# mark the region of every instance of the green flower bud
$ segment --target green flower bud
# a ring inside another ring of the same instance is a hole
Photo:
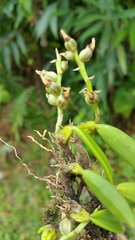
[[[69,36],[62,30],[61,29],[61,33],[64,39],[65,43],[65,48],[70,51],[73,52],[77,49],[77,44],[75,40]]]
[[[77,49],[77,45],[76,41],[72,38],[68,39],[70,40],[65,41],[65,45],[64,43],[66,49],[73,52]]]
[[[56,240],[56,232],[51,225],[47,225],[43,227],[42,227],[38,230],[38,234],[41,234],[42,232],[41,239],[42,240]]]
[[[47,96],[48,100],[48,102],[50,105],[57,106],[57,99],[54,95],[50,94],[45,95]]]
[[[59,95],[61,91],[61,87],[56,83],[55,82],[51,82],[47,85],[46,86],[46,92],[50,94],[57,95],[58,96]]]
[[[84,49],[80,52],[79,57],[80,61],[85,62],[89,61],[92,56],[92,52],[93,53],[89,45],[87,45],[85,49]]]
[[[69,99],[70,89],[70,87],[63,87],[63,89],[62,87],[63,91],[62,95],[66,100]]]
[[[57,105],[60,109],[64,109],[63,110],[67,108],[69,102],[68,98],[67,101],[61,94],[60,96],[58,96],[57,101]]]
[[[60,233],[63,235],[68,235],[66,234],[70,233],[71,229],[71,223],[68,218],[64,218],[60,223],[59,225]]]
[[[65,72],[68,68],[68,61],[63,61],[62,60],[61,65],[62,72]]]
[[[64,57],[68,60],[72,60],[73,61],[74,60],[74,56],[73,52],[69,51],[67,51],[64,53],[59,54]]]
[[[79,211],[79,209],[78,207],[79,212],[75,211],[77,212],[74,212],[70,213],[71,218],[78,222],[89,222],[90,220],[90,215],[86,210],[81,207]]]
[[[68,142],[72,133],[72,130],[70,125],[66,125],[68,126],[64,126],[64,128],[62,128],[62,129],[59,133],[59,135],[63,136],[65,141],[64,140],[64,144]]]
[[[91,135],[95,129],[95,122],[91,121],[87,121],[87,122],[82,123],[78,125],[79,129],[81,129],[85,131],[86,132]]]
[[[69,101],[70,87],[66,87],[68,88],[62,88],[63,90],[62,96],[61,94],[57,99],[57,106],[62,109],[65,109],[68,105]]]
[[[70,163],[72,164],[68,164],[67,168],[67,172],[70,171],[70,173],[76,174],[77,175],[81,175],[82,174],[82,170],[83,170],[81,166],[77,163]]]
[[[36,70],[36,72],[40,77],[43,83],[46,84],[44,83],[46,79],[47,80],[51,81],[56,82],[58,78],[58,76],[55,72],[51,71],[46,71],[44,70],[40,71]]]
[[[84,94],[86,103],[91,106],[97,104],[98,104],[98,103],[100,100],[98,93],[100,92],[100,90],[98,91],[89,92],[88,93],[87,88],[84,89],[80,92],[84,92],[82,93]]]

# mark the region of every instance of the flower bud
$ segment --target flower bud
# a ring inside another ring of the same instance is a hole
[[[74,52],[77,48],[77,44],[75,40],[69,36],[62,30],[61,29],[61,33],[64,39],[65,43],[65,48],[70,51]]]
[[[61,65],[62,72],[65,72],[68,68],[68,61],[63,61],[62,60]]]
[[[66,101],[69,97],[70,93],[70,87],[63,87],[63,89],[62,87],[63,91],[62,95]]]
[[[72,38],[68,39],[70,40],[65,41],[65,45],[64,43],[66,49],[73,52],[77,49],[77,45],[76,41]]]
[[[50,82],[50,85],[49,83],[47,87],[46,85],[46,92],[50,94],[57,95],[58,96],[59,95],[61,91],[61,87],[56,83],[54,82]]]
[[[69,101],[70,87],[66,87],[64,88],[63,86],[62,90],[63,88],[63,91],[61,95],[57,98],[57,106],[62,109],[65,109],[68,105]]]
[[[55,82],[57,81],[58,77],[58,76],[55,72],[51,71],[46,71],[44,70],[40,71],[36,70],[36,73],[40,75],[38,76],[40,76],[43,83],[46,81],[44,80],[49,80]]]
[[[54,229],[51,225],[47,225],[43,227],[42,227],[38,230],[38,234],[43,234],[41,236],[41,240],[56,240],[56,231]]]
[[[71,218],[78,222],[89,222],[90,220],[90,215],[86,210],[81,207],[81,208],[77,213],[77,211],[70,213]]]
[[[85,49],[84,49],[80,52],[79,57],[80,61],[85,62],[89,61],[92,56],[92,52],[93,53],[89,45],[87,45]]]
[[[65,110],[68,105],[69,101],[69,100],[64,98],[61,94],[57,99],[57,107],[59,107],[59,108],[64,110],[64,108]]]
[[[57,99],[54,95],[50,94],[46,94],[47,98],[48,98],[48,102],[50,105],[57,106]]]
[[[74,56],[73,52],[69,51],[64,52],[66,53],[62,53],[59,55],[63,56],[68,60],[72,60],[73,61],[74,60]]]
[[[84,92],[82,93],[84,94],[86,103],[91,106],[97,104],[98,104],[98,103],[100,100],[98,93],[100,92],[100,90],[98,91],[89,92],[88,93],[87,88],[84,89],[80,92]]]
[[[64,144],[68,142],[72,133],[72,131],[71,126],[67,125],[66,127],[65,125],[63,129],[62,127],[62,129],[59,133],[59,135],[63,136],[65,141],[64,140]]]
[[[71,229],[71,223],[68,218],[64,218],[60,223],[59,225],[60,233],[63,235],[68,235],[66,234],[70,233]]]

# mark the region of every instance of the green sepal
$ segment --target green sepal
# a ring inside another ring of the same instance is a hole
[[[130,200],[130,201],[135,203],[135,182],[125,182],[118,184],[116,187],[117,189],[121,194],[123,196],[127,199]]]
[[[100,163],[104,169],[106,176],[109,182],[113,183],[112,174],[111,166],[110,165],[108,160],[106,156],[102,150],[98,145],[93,139],[92,137],[88,135],[89,134],[84,131],[84,130],[77,128],[79,127],[73,126],[72,125],[72,130],[76,132],[77,136],[83,141],[81,142],[84,142],[89,149],[97,159]]]
[[[93,212],[90,216],[90,220],[96,225],[109,231],[116,233],[121,234],[123,233],[123,229],[120,223],[116,217],[109,211],[106,209],[102,210],[101,210]]]

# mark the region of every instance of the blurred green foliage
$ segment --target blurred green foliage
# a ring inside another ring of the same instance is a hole
[[[42,1],[44,0],[34,1],[10,0],[0,4],[0,9],[1,13],[0,18],[1,25],[0,32],[0,54],[1,64],[0,68],[5,68],[5,76],[10,73],[11,78],[23,76],[23,81],[19,82],[24,91],[31,85],[37,85],[32,80],[28,80],[29,77],[33,78],[34,74],[33,70],[37,68],[42,69],[42,68],[49,69],[52,67],[48,60],[55,58],[53,48],[58,47],[62,52],[61,42],[60,29],[64,29],[78,41],[80,50],[91,41],[91,37],[96,37],[96,47],[93,58],[87,65],[89,75],[95,75],[94,85],[96,89],[102,89],[100,95],[102,102],[101,106],[103,113],[102,113],[104,120],[109,122],[111,118],[112,108],[114,114],[118,113],[125,118],[129,118],[132,114],[135,107],[134,78],[135,44],[135,8],[134,1],[130,0],[125,2],[116,0],[84,0],[80,2],[67,0],[63,1]],[[71,104],[71,108],[74,112],[72,118],[79,113],[78,120],[82,120],[82,117],[91,118],[91,113],[88,114],[88,109],[84,110],[84,104],[82,103],[82,96],[78,97],[76,93],[81,90],[83,86],[80,75],[76,78],[69,65],[68,73],[65,74],[64,83],[73,86],[71,94],[75,100]],[[8,91],[6,81],[3,82],[3,77],[0,75],[0,83],[2,82],[3,90]],[[18,94],[14,94],[13,98],[17,100],[12,103],[14,113],[15,105],[19,99]],[[22,125],[18,122],[15,128],[13,125],[14,133]],[[31,75],[24,77],[31,68]],[[18,117],[22,123],[24,114]],[[26,73],[21,73],[24,66],[26,69]],[[1,102],[7,101],[3,95]],[[8,88],[11,88],[12,84],[10,80]],[[78,83],[75,90],[73,83]],[[11,118],[11,124],[13,124],[13,118]],[[24,102],[29,102],[29,98]],[[108,103],[108,98],[112,101]],[[28,107],[25,112],[29,112]],[[19,121],[14,118],[15,122]],[[75,105],[78,101],[78,106]],[[109,107],[112,107],[111,112]],[[80,109],[83,109],[83,114]],[[70,80],[68,77],[70,73]],[[11,94],[9,90],[9,95]],[[14,114],[13,112],[10,116]],[[11,99],[12,102],[12,94]]]
[[[44,91],[38,77],[35,73],[36,69],[41,70],[44,68],[47,70],[55,70],[49,61],[55,58],[54,49],[56,47],[63,53],[63,41],[60,35],[60,29],[65,29],[67,33],[77,40],[80,50],[90,43],[92,37],[96,37],[96,47],[93,57],[86,65],[89,76],[95,75],[93,82],[95,89],[103,89],[100,94],[101,100],[100,107],[103,121],[120,126],[119,118],[114,118],[118,115],[127,122],[131,122],[130,128],[133,132],[135,129],[133,123],[135,112],[135,30],[135,5],[134,0],[129,0],[125,1],[119,0],[84,0],[80,1],[62,0],[49,1],[45,0],[5,0],[0,2],[0,117],[1,121],[9,121],[11,133],[5,132],[5,139],[15,138],[19,145],[23,142],[21,133],[26,129],[35,129],[43,131],[45,128],[52,132],[55,128],[54,125],[56,117],[56,110],[52,107],[48,106]],[[22,190],[24,185],[26,188],[22,193],[19,184],[11,181],[11,173],[6,179],[7,185],[2,187],[2,195],[6,197],[1,199],[2,204],[1,206],[3,214],[8,208],[12,213],[8,219],[4,214],[2,217],[2,225],[5,230],[0,233],[0,240],[7,239],[35,239],[36,229],[41,226],[39,214],[37,215],[38,203],[44,201],[45,197],[44,191],[42,197],[42,192],[45,187],[34,180],[28,183],[28,176],[20,183]],[[71,61],[68,71],[64,73],[64,86],[71,86],[71,100],[69,108],[65,114],[65,123],[71,119],[76,123],[90,119],[93,117],[91,112],[85,104],[82,94],[77,93],[85,86],[80,76],[71,70],[77,66]],[[36,152],[39,154],[39,150],[33,145],[33,152],[29,154],[31,160]],[[8,171],[10,164],[5,165],[7,153],[3,157],[3,167]],[[20,179],[23,178],[15,167],[13,174]],[[10,205],[15,197],[17,200],[17,207]],[[27,202],[28,206],[26,212],[21,209]],[[28,150],[24,149],[23,159],[25,160]],[[0,125],[1,137],[5,131]],[[31,205],[34,205],[35,212],[31,209]],[[38,162],[43,158],[38,155]],[[28,233],[33,228],[32,236]],[[8,202],[5,200],[9,192]],[[43,168],[47,166],[42,162]],[[24,220],[27,215],[26,224]],[[2,154],[5,151],[1,149]],[[118,168],[124,168],[122,165]],[[33,217],[33,223],[30,222]],[[24,191],[28,191],[29,195]]]
[[[0,142],[1,169],[0,170],[0,187],[1,191],[0,198],[0,240],[26,240],[41,239],[37,234],[38,228],[43,224],[42,220],[44,209],[50,196],[50,192],[46,189],[46,185],[44,181],[40,181],[29,175],[26,169],[16,157],[12,148]],[[9,144],[16,146],[18,154],[20,153],[22,159],[28,166],[32,173],[39,177],[43,177],[45,175],[51,174],[51,171],[48,166],[50,157],[48,153],[45,153],[41,148],[39,152],[39,146],[35,145],[29,141],[28,144],[22,142],[17,146],[17,142],[11,142],[10,140]]]

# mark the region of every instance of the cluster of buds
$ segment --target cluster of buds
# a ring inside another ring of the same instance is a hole
[[[61,56],[63,56],[68,60],[74,60],[74,53],[77,49],[77,44],[75,40],[65,33],[65,31],[61,30],[61,33],[63,38],[65,42],[65,48],[68,50],[64,53],[61,53]],[[83,62],[85,62],[89,61],[92,56],[93,52],[95,48],[95,38],[92,38],[92,40],[90,44],[86,46],[86,48],[82,50],[79,54],[79,60]]]
[[[83,93],[85,98],[85,102],[89,105],[91,106],[96,105],[98,104],[100,100],[98,92],[99,93],[102,91],[100,90],[89,92],[87,88],[85,88],[81,91],[79,92],[82,93]]]
[[[69,87],[65,87],[65,88],[60,86],[57,82],[58,78],[58,76],[55,72],[42,70],[43,71],[40,71],[36,70],[36,72],[40,77],[42,81],[45,86],[47,99],[48,99],[48,103],[51,105],[59,107],[61,109],[65,109],[67,106],[69,102],[70,89]],[[61,68],[63,72],[67,69],[67,61],[62,61],[61,64]]]

